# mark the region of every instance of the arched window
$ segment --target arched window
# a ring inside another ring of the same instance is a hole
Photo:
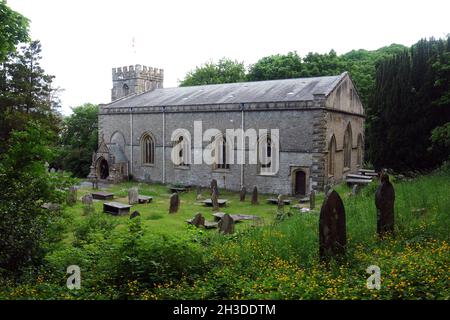
[[[227,154],[227,143],[226,139],[223,134],[215,138],[216,140],[216,151],[217,157],[216,168],[219,169],[230,169],[230,164],[228,163]]]
[[[328,154],[328,174],[332,176],[334,176],[335,172],[335,160],[336,144],[336,140],[334,135],[333,135],[329,143]]]
[[[154,139],[147,133],[146,132],[141,139],[141,147],[142,163],[145,164],[154,164],[155,150],[155,146]]]
[[[362,166],[363,160],[363,139],[361,134],[358,135],[357,148],[357,164],[360,168]]]
[[[352,143],[352,132],[350,123],[349,123],[346,129],[344,136],[343,150],[344,154],[344,168],[351,168],[351,163]]]
[[[176,167],[188,167],[191,162],[191,137],[189,131],[182,129],[177,129],[172,133],[171,140],[173,144],[171,155],[172,161]]]
[[[279,142],[278,135],[273,136],[269,132],[268,134],[260,137],[258,141],[258,156],[259,174],[274,174],[278,172],[279,154]]]
[[[123,96],[125,96],[129,95],[129,86],[126,84],[124,84],[123,87]]]

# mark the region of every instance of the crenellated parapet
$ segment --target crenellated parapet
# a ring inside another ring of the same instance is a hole
[[[112,68],[112,75],[113,81],[119,81],[125,79],[138,78],[142,78],[148,80],[158,81],[162,82],[164,77],[164,70],[162,69],[154,68],[137,64],[138,65],[124,66],[125,67]]]

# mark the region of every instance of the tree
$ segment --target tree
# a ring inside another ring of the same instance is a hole
[[[98,131],[97,127],[98,109],[98,105],[88,104],[72,108],[73,113],[64,119],[63,123],[60,143],[61,147],[60,153],[58,158],[55,162],[55,166],[71,172],[76,176],[81,177],[86,177],[89,172],[89,167],[91,163],[92,152],[97,149],[98,141]]]
[[[53,154],[50,144],[54,139],[52,131],[37,122],[30,121],[23,130],[11,132],[8,151],[0,155],[0,217],[0,270],[5,270],[10,273],[18,274],[21,268],[39,264],[46,251],[56,240],[60,240],[62,217],[58,211],[45,210],[41,206],[45,203],[52,202],[61,203],[64,197],[63,188],[68,186],[69,180],[67,184],[46,171],[45,163],[51,161]]]
[[[0,0],[0,22],[1,20],[0,29],[0,62],[3,62],[7,56],[9,54],[15,51],[15,46],[21,42],[25,42],[29,40],[28,36],[28,32],[29,22],[27,18],[16,12],[10,9],[7,5],[5,0]]]
[[[254,64],[250,66],[247,78],[250,81],[272,80],[277,79],[284,79],[301,77],[303,74],[304,68],[301,57],[295,52],[289,52],[288,54],[284,55],[277,54],[261,58]]]
[[[40,67],[41,54],[41,46],[38,41],[34,41],[21,47],[19,51],[14,53],[9,54],[7,59],[0,67],[0,152],[8,148],[5,144],[9,137],[10,132],[15,129],[18,130],[23,129],[30,120],[34,120],[39,122],[56,132],[58,131],[59,121],[59,114],[56,112],[59,105],[51,85],[54,76],[47,75],[44,70]]]
[[[237,62],[239,61],[223,58],[216,63],[212,62],[208,62],[192,71],[188,72],[184,80],[180,81],[180,86],[192,86],[210,84],[231,83],[245,81],[246,79],[246,71],[243,62]]]

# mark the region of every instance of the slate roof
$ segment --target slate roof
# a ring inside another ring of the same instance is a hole
[[[109,150],[110,155],[114,156],[115,160],[115,163],[123,163],[128,161],[121,147],[118,145],[114,143],[110,143],[112,144],[107,144],[107,146]]]
[[[337,76],[330,76],[276,80],[222,84],[194,86],[186,87],[160,88],[140,94],[122,98],[104,106],[105,107],[139,107],[162,106],[200,105],[215,104],[226,104],[247,103],[272,102],[312,101],[314,94],[322,94],[327,96],[348,73],[345,72]]]

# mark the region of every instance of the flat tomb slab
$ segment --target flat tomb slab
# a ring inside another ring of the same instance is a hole
[[[113,193],[103,192],[104,191],[100,191],[96,192],[92,192],[91,194],[93,198],[93,199],[102,200],[109,200],[113,199],[114,195]]]
[[[345,179],[346,183],[351,184],[370,184],[372,181],[373,180],[365,179]]]
[[[236,214],[230,214],[230,217],[235,221],[233,222],[237,222],[245,220],[255,220],[260,219],[260,217],[252,215]],[[216,220],[220,220],[226,214],[222,212],[221,212],[212,213]]]
[[[139,204],[143,204],[152,202],[153,197],[140,195],[139,194],[138,199]]]
[[[272,198],[266,200],[268,201],[268,202],[272,204],[276,204],[274,205],[278,204],[278,199]],[[291,202],[292,201],[288,199],[284,199],[283,201],[285,205],[289,205]]]
[[[359,169],[358,171],[361,173],[376,173],[376,171],[371,169]]]
[[[189,189],[185,187],[170,187],[169,189],[172,193],[181,192],[185,192]]]
[[[218,222],[214,221],[215,222],[209,221],[205,221],[203,227],[204,225],[204,228],[208,229],[217,228],[218,226]],[[188,220],[185,221],[189,224],[192,224],[193,219],[190,219]]]
[[[372,177],[367,175],[351,174],[347,174],[346,177],[346,179],[367,179],[371,180],[372,178]]]
[[[218,199],[218,202],[219,206],[225,206],[227,201],[226,199]],[[212,205],[212,201],[211,199],[207,199],[202,202],[207,206],[212,206],[213,204]]]
[[[109,213],[115,215],[122,215],[129,214],[130,212],[131,205],[115,202],[108,202],[103,204],[103,210],[105,213]]]

